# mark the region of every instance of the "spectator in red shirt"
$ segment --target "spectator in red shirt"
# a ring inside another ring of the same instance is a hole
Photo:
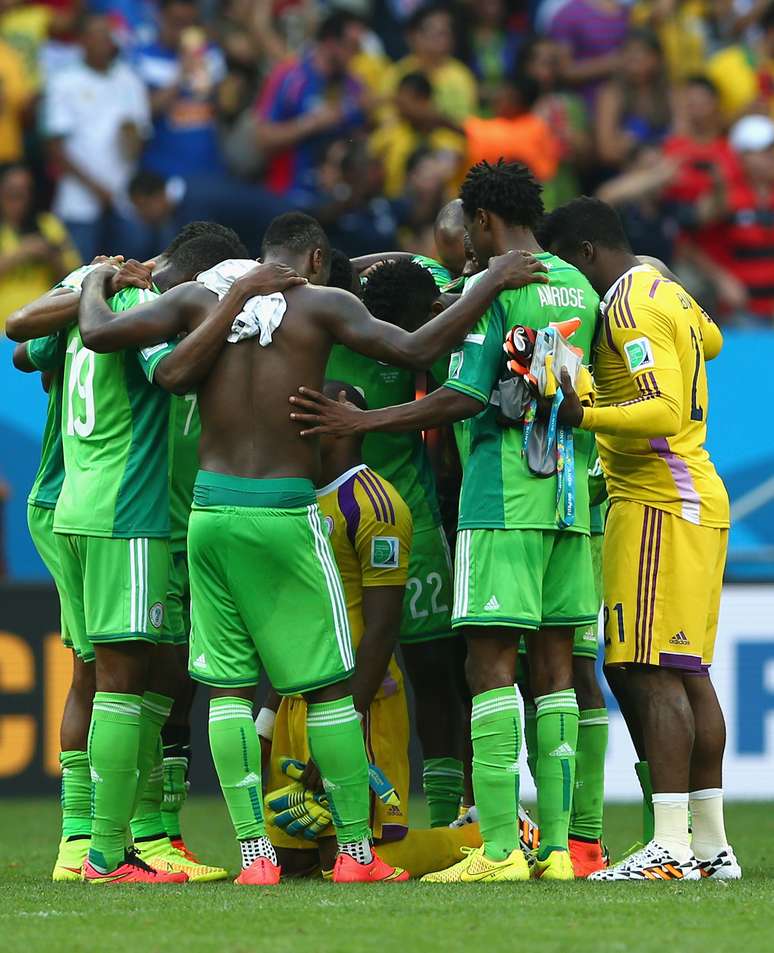
[[[724,228],[721,219],[729,186],[738,177],[738,161],[727,140],[719,94],[713,82],[700,74],[687,80],[676,101],[676,114],[674,130],[663,144],[663,155],[674,161],[676,170],[662,198],[672,206],[680,226],[677,255],[681,263],[680,276],[710,311],[723,313],[744,307],[747,295],[744,288],[726,269],[718,269],[716,263],[724,257]]]
[[[763,115],[751,115],[739,120],[731,130],[729,139],[732,148],[739,158],[742,173],[732,185],[727,195],[727,216],[723,229],[725,264],[728,270],[744,287],[747,301],[744,313],[735,315],[737,319],[749,316],[770,323],[774,315],[774,121]]]

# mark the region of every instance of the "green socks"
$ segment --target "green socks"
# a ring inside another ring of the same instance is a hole
[[[570,827],[570,835],[586,840],[600,840],[603,831],[604,777],[605,759],[608,737],[608,714],[606,708],[581,710],[579,719],[575,779]]]
[[[142,697],[138,695],[103,692],[95,692],[88,742],[88,754],[92,785],[92,836],[88,859],[96,869],[103,872],[112,871],[123,863],[127,835],[137,787]]]
[[[160,732],[170,713],[173,703],[173,698],[147,691],[143,696],[141,711],[140,734],[140,743],[138,757],[138,783],[131,825],[133,839],[145,839],[157,837],[165,833],[163,821],[161,816],[163,771]]]
[[[337,841],[341,845],[369,839],[371,835],[369,824],[370,802],[368,766],[360,723],[351,695],[331,702],[309,704],[307,712],[307,728],[310,752],[321,774],[328,797],[336,830]]]
[[[89,837],[91,833],[91,780],[87,751],[64,751],[59,754],[62,771],[61,790],[62,824],[62,839],[66,840],[73,837]]]
[[[471,730],[473,749],[473,785],[485,854],[490,860],[504,860],[519,845],[517,824],[519,793],[519,779],[520,723],[517,696],[513,686],[488,691],[475,696],[472,701]]]
[[[170,839],[181,839],[180,812],[188,794],[188,775],[190,763],[190,726],[167,725],[162,728],[163,763],[163,789],[162,818],[165,830]]]
[[[430,815],[430,828],[447,827],[457,818],[464,790],[464,770],[462,762],[453,758],[428,758],[423,763],[423,788]]]
[[[534,782],[536,778],[537,754],[537,713],[534,701],[524,701],[524,732],[527,751],[527,762],[530,773]]]
[[[649,765],[647,761],[635,762],[635,770],[643,793],[642,816],[642,843],[647,844],[654,838],[655,822],[654,823],[653,791]]]
[[[568,849],[568,831],[574,781],[579,714],[574,689],[568,689],[536,698],[537,732],[537,752],[536,779],[540,834],[539,860],[544,860],[552,850]]]
[[[261,782],[261,749],[253,722],[252,703],[236,696],[211,699],[209,713],[209,737],[212,755],[216,770],[237,838],[241,840],[265,837]]]

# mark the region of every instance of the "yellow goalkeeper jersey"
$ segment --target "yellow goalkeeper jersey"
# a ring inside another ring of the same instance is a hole
[[[318,504],[329,536],[343,584],[353,645],[357,649],[364,632],[363,607],[363,589],[369,587],[406,586],[413,529],[411,513],[396,489],[363,463],[347,471],[327,486],[317,491]],[[376,697],[385,697],[396,692],[402,681],[400,669],[393,655],[384,681]]]
[[[585,410],[581,427],[595,432],[610,498],[639,502],[669,512],[697,525],[721,528],[729,526],[728,494],[705,449],[709,403],[705,361],[717,355],[723,341],[718,327],[679,284],[665,278],[650,265],[639,265],[626,272],[610,289],[601,304],[602,322],[593,365],[597,392],[596,406]]]

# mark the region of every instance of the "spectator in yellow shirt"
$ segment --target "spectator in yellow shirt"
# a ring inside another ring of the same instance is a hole
[[[79,266],[81,261],[71,242],[66,230],[59,220],[48,212],[35,212],[33,181],[30,172],[23,166],[15,165],[7,168],[0,177],[0,330],[4,327],[7,316],[19,307],[45,293],[66,274]]]
[[[369,147],[372,155],[381,161],[385,172],[384,193],[389,198],[399,197],[405,190],[407,169],[410,158],[421,148],[427,149],[449,163],[449,178],[453,175],[465,152],[465,138],[450,130],[438,127],[427,121],[428,110],[432,110],[433,88],[424,73],[408,73],[400,80],[394,99],[394,104],[397,116],[395,121],[385,123],[370,136]]]
[[[407,22],[407,40],[411,52],[399,61],[389,70],[385,82],[385,94],[389,95],[395,91],[401,79],[409,73],[424,72],[432,86],[435,105],[445,115],[460,122],[476,111],[478,103],[477,84],[472,72],[463,63],[452,56],[455,38],[452,17],[446,4],[439,3],[421,7]]]
[[[10,45],[14,47],[23,60],[30,85],[37,92],[41,84],[40,57],[41,48],[47,40],[54,21],[55,12],[52,8],[42,3],[26,2],[22,0],[0,0],[0,36]]]
[[[729,122],[748,112],[764,112],[774,117],[774,3],[771,3],[759,20],[760,36],[754,45],[740,43],[725,47],[709,59],[706,68],[706,73],[718,90],[725,119]]]
[[[20,56],[8,43],[0,39],[0,164],[20,161],[23,154],[23,125],[24,113],[30,101],[31,91],[27,82],[24,63]]]

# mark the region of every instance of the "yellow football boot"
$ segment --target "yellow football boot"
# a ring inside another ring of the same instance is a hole
[[[566,881],[575,879],[571,857],[569,851],[561,850],[552,850],[544,860],[539,860],[536,856],[532,871],[532,877],[536,879]]]
[[[519,848],[514,849],[508,857],[502,861],[493,861],[485,856],[483,846],[475,848],[462,846],[460,851],[465,855],[461,861],[444,870],[427,874],[420,879],[424,883],[484,883],[525,881],[529,880],[529,868],[522,852]]]

